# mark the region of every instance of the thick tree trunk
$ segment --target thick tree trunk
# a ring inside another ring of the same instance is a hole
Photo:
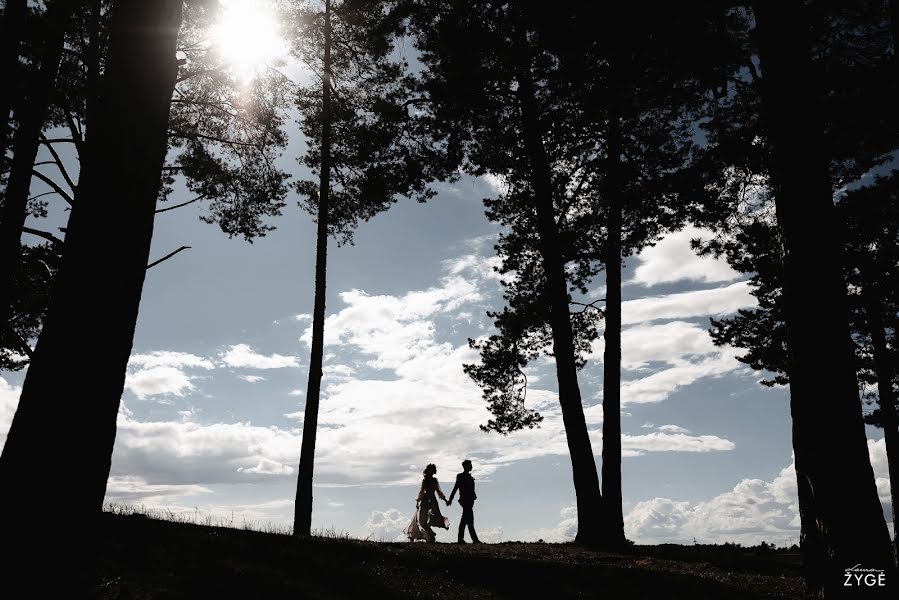
[[[0,163],[6,152],[9,130],[9,117],[12,110],[16,93],[20,91],[18,79],[18,62],[20,51],[22,33],[25,25],[27,13],[27,0],[6,0],[0,27],[0,82],[4,82],[0,87],[0,131]]]
[[[621,422],[620,418],[621,396],[620,392],[621,372],[621,338],[622,308],[621,291],[622,269],[621,263],[622,211],[622,199],[623,187],[620,175],[621,135],[619,118],[616,110],[611,110],[609,121],[609,139],[608,144],[606,200],[608,208],[607,235],[605,251],[605,264],[607,288],[604,319],[603,404],[602,492],[607,518],[607,541],[609,545],[622,546],[626,543],[623,520],[621,476]]]
[[[586,423],[577,376],[574,342],[570,319],[570,301],[554,208],[550,166],[545,153],[532,82],[526,73],[520,82],[519,93],[521,104],[523,137],[531,165],[531,183],[535,198],[540,249],[546,281],[545,293],[550,309],[550,323],[553,334],[553,353],[555,358],[560,402],[571,461],[577,506],[578,523],[577,542],[593,546],[605,543],[603,505],[594,457]]]
[[[39,585],[75,586],[90,579],[96,520],[102,508],[116,433],[116,421],[135,329],[153,229],[155,207],[165,153],[170,103],[177,73],[176,46],[182,11],[182,0],[118,0],[113,9],[108,57],[95,119],[87,141],[77,199],[69,220],[63,261],[56,280],[53,295],[0,462],[0,509],[8,516],[4,540],[18,557],[9,576],[20,579],[36,568],[42,575]],[[46,577],[47,565],[53,565],[53,577]],[[22,589],[36,589],[33,579]],[[82,597],[74,594],[55,597]]]
[[[322,77],[322,115],[320,179],[318,211],[314,300],[312,334],[312,342],[300,458],[295,506],[294,536],[310,536],[313,505],[313,488],[314,462],[322,373],[324,327],[326,304],[326,269],[328,237],[330,177],[331,95],[331,25],[330,0],[326,0],[325,7],[324,55]]]
[[[862,293],[866,316],[871,333],[873,356],[878,384],[878,392],[889,474],[891,497],[891,514],[894,530],[894,553],[899,557],[899,542],[897,512],[899,508],[899,429],[897,429],[896,398],[893,388],[893,366],[889,356],[882,314],[881,297],[876,277],[868,277],[862,289]]]
[[[844,570],[859,564],[866,568],[892,569],[891,547],[876,488],[867,448],[850,342],[847,298],[828,171],[829,158],[824,154],[822,139],[821,91],[816,87],[803,3],[759,0],[754,3],[760,57],[763,70],[763,108],[773,152],[771,174],[784,260],[784,295],[791,353],[791,406],[797,474],[808,482],[810,512],[820,537],[821,560],[807,564],[807,569],[820,564],[821,575],[810,577],[810,582],[821,581],[827,593],[841,593]]]
[[[13,144],[14,152],[6,191],[3,200],[0,228],[0,323],[3,327],[3,337],[12,335],[10,322],[12,294],[20,261],[20,239],[26,218],[33,166],[38,152],[41,134],[56,81],[63,49],[66,30],[77,2],[73,0],[56,0],[50,4],[45,17],[44,40],[39,52],[39,70],[25,90],[25,97],[16,108],[15,116],[18,124]]]

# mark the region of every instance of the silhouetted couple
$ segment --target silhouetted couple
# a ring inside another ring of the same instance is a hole
[[[432,527],[449,528],[449,520],[442,515],[437,497],[445,501],[447,506],[451,505],[453,497],[459,491],[459,504],[464,508],[458,531],[458,543],[465,543],[463,538],[466,525],[474,543],[479,543],[474,527],[473,505],[476,498],[474,480],[470,473],[473,465],[469,459],[462,462],[463,472],[457,475],[456,482],[449,499],[445,497],[436,478],[436,465],[428,464],[423,473],[424,477],[416,501],[416,511],[405,533],[410,541],[423,539],[430,544],[437,539]]]

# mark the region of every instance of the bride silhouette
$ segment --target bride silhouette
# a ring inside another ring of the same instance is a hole
[[[416,502],[416,510],[410,523],[405,530],[406,535],[409,541],[424,540],[429,543],[435,542],[436,536],[431,527],[440,527],[449,530],[449,520],[441,514],[440,508],[437,496],[446,502],[446,498],[435,476],[437,467],[433,464],[428,464],[423,472],[423,478]]]

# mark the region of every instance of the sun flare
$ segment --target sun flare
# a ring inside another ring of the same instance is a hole
[[[213,42],[218,53],[240,80],[247,82],[258,74],[263,68],[285,54],[285,45],[275,11],[270,0],[222,0],[220,17],[213,31]]]

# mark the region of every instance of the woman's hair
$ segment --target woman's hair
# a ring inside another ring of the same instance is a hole
[[[437,470],[435,464],[431,463],[426,466],[423,472],[424,475],[426,476],[435,474]]]

